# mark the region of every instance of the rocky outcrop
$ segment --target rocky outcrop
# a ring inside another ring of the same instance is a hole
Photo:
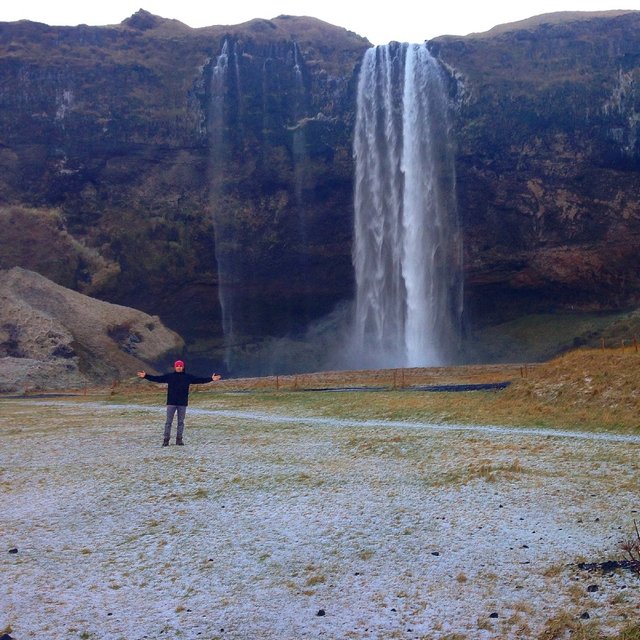
[[[160,319],[130,308],[99,301],[51,282],[39,274],[16,267],[7,271],[0,271],[0,391],[10,391],[45,388],[76,388],[92,384],[109,383],[134,375],[138,369],[153,370],[156,363],[180,351],[184,346],[182,338],[162,325]]]

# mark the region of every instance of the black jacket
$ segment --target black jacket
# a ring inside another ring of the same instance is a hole
[[[207,378],[194,376],[185,372],[173,372],[156,376],[150,374],[146,374],[144,379],[154,382],[163,383],[168,383],[167,396],[167,405],[187,406],[188,402],[189,388],[190,384],[204,384],[212,381],[211,377]]]

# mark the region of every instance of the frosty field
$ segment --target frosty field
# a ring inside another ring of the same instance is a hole
[[[578,564],[624,559],[620,544],[630,537],[639,514],[640,437],[510,428],[493,429],[436,425],[418,420],[411,423],[318,418],[292,406],[289,412],[250,409],[247,399],[233,409],[233,399],[219,403],[215,395],[201,394],[187,415],[186,447],[160,447],[164,408],[158,405],[62,399],[0,400],[0,490],[2,495],[0,629],[17,640],[51,638],[139,639],[148,638],[264,639],[429,638],[438,639],[553,638],[570,631],[583,637],[635,637],[640,611],[640,577],[625,569],[610,574],[578,568]],[[339,394],[326,394],[326,403],[338,402]]]

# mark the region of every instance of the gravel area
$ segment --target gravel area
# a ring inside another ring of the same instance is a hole
[[[163,408],[66,401],[4,400],[0,402],[0,490],[2,495],[0,633],[8,629],[15,640],[51,638],[206,638],[299,640],[304,639],[393,638],[539,638],[553,623],[596,624],[603,633],[614,633],[640,616],[640,577],[631,571],[591,572],[578,568],[578,563],[624,559],[620,544],[631,535],[639,506],[640,439],[532,430],[319,419],[198,407],[187,412],[186,447],[160,447]]]

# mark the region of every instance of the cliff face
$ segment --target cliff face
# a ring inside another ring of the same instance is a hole
[[[458,143],[457,168],[459,205],[464,225],[467,303],[472,317],[483,320],[551,309],[601,310],[637,306],[640,299],[640,263],[636,260],[640,237],[640,12],[613,12],[602,14],[552,14],[496,29],[482,35],[464,38],[438,38],[431,46],[453,75],[452,94],[457,106],[456,136]]]
[[[167,325],[211,352],[220,347],[223,329],[240,343],[297,330],[352,295],[352,140],[358,67],[369,42],[354,34],[310,18],[282,17],[235,26],[196,29],[140,11],[120,25],[109,27],[52,27],[28,22],[0,23],[0,221],[3,229],[0,268],[27,267],[83,293],[159,315]],[[640,264],[636,258],[640,235],[640,11],[600,14],[554,14],[476,36],[436,38],[429,46],[450,74],[450,95],[455,114],[457,192],[465,246],[465,297],[471,327],[535,312],[561,309],[610,310],[637,306],[640,301]]]
[[[90,295],[161,315],[167,324],[192,340],[207,335],[219,343],[222,330],[219,279],[226,280],[225,302],[239,336],[284,332],[328,311],[335,301],[350,295],[351,177],[351,140],[357,64],[369,43],[354,34],[313,19],[282,17],[272,21],[256,20],[236,27],[196,29],[140,11],[115,27],[54,27],[28,22],[0,24],[0,212],[11,239],[0,250],[0,268],[22,265]],[[225,61],[228,66],[222,85],[216,77]]]

